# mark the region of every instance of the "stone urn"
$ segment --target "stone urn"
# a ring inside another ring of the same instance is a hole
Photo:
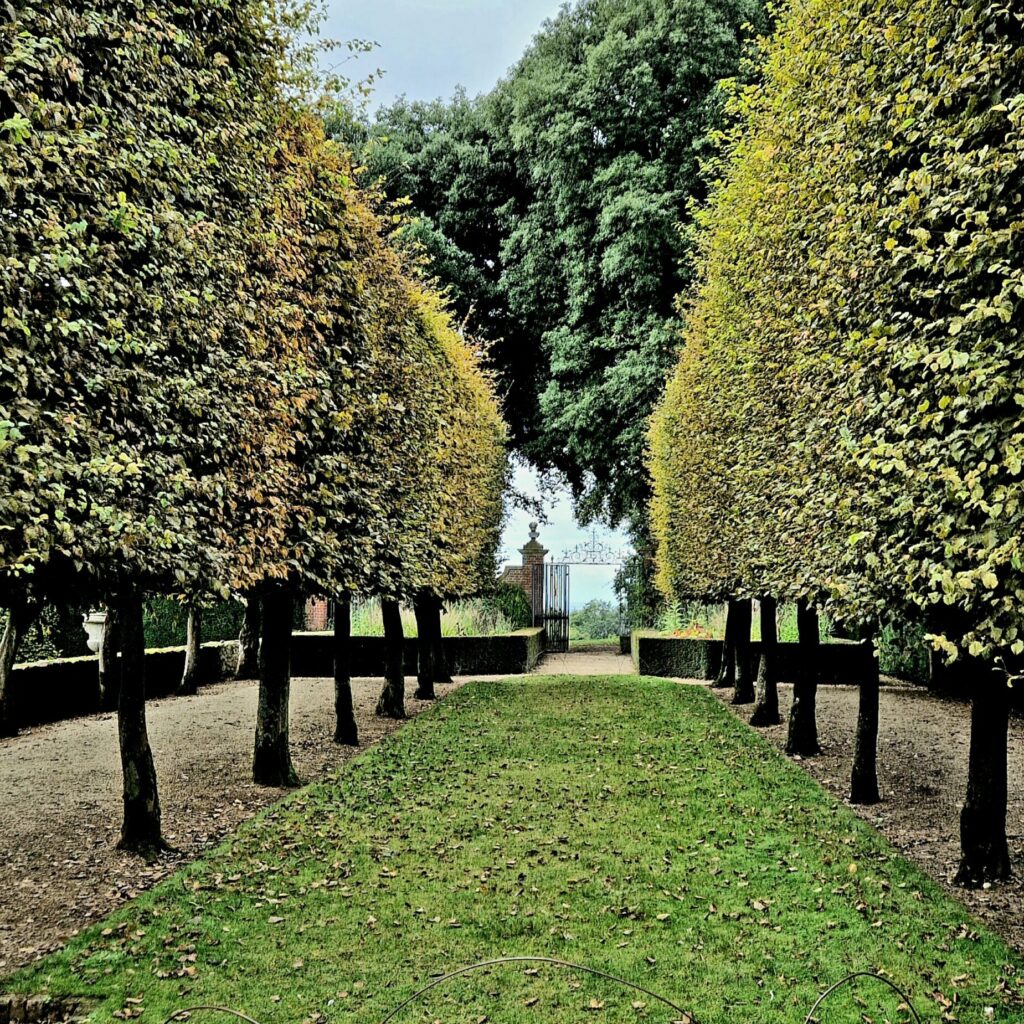
[[[98,653],[102,645],[107,615],[106,611],[91,610],[83,619],[84,628],[87,634],[87,645],[90,651]]]

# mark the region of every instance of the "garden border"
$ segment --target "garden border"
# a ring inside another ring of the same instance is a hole
[[[721,665],[723,640],[676,637],[645,631],[637,631],[632,634],[631,654],[640,676],[715,680]],[[835,641],[821,644],[817,649],[817,681],[823,684],[858,685],[876,671],[872,644],[852,641]],[[805,663],[806,649],[798,643],[778,643],[777,679],[792,683]],[[756,674],[761,647],[760,642],[752,641],[749,648],[752,674]]]
[[[14,720],[21,726],[41,725],[109,710],[100,706],[98,684],[98,655],[15,665],[10,681]],[[444,648],[452,675],[516,675],[531,672],[544,652],[544,630],[533,627],[508,634],[485,637],[443,637]],[[327,632],[293,634],[292,675],[298,677],[332,678],[333,674],[333,635]],[[174,695],[184,669],[185,647],[175,647],[146,651],[146,699],[158,699]],[[237,660],[236,640],[209,642],[202,646],[198,678],[200,687],[233,679]],[[352,637],[352,676],[357,677],[383,677],[385,642],[383,637]],[[405,666],[407,675],[415,675],[417,664],[416,639],[405,639]]]

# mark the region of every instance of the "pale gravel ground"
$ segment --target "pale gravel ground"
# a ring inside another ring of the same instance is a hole
[[[157,769],[166,838],[178,852],[150,867],[115,850],[121,813],[121,780],[115,715],[109,714],[75,719],[24,731],[20,736],[0,742],[0,977],[56,948],[78,931],[201,853],[285,792],[255,786],[250,778],[257,695],[255,682],[231,682],[203,688],[198,696],[153,701],[147,705],[148,726]],[[293,760],[302,781],[319,780],[359,752],[333,744],[333,682],[325,679],[293,679],[291,694],[291,733]],[[377,718],[373,711],[382,682],[362,679],[352,683],[363,749],[393,731],[400,723]],[[411,717],[431,705],[408,698],[407,711]],[[442,698],[456,687],[442,685],[437,691]],[[411,694],[416,680],[409,678],[406,686]]]
[[[599,650],[565,654],[547,655],[536,669],[534,674],[545,675],[634,675],[636,671],[630,656],[622,656],[615,652]]]

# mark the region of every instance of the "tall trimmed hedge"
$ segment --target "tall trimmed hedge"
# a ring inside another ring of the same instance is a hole
[[[741,92],[733,104],[739,127],[727,138],[722,179],[702,220],[704,263],[699,292],[686,311],[686,349],[651,429],[651,466],[657,491],[652,516],[660,544],[660,580],[667,591],[682,596],[731,581],[734,592],[827,602],[836,619],[885,623],[904,611],[927,622],[934,645],[952,658],[980,659],[974,668],[976,751],[964,820],[965,880],[1000,876],[1009,868],[997,804],[1005,805],[1005,678],[991,672],[993,658],[1023,654],[1024,565],[1021,558],[1024,345],[1021,341],[1024,76],[1019,10],[976,0],[954,5],[932,0],[794,0],[766,47],[761,83]]]
[[[322,122],[305,100],[315,77],[304,35],[313,27],[315,6],[266,0],[192,1],[147,7],[108,0],[22,0],[0,26],[0,499],[0,605],[12,609],[0,643],[0,732],[8,727],[4,684],[35,604],[59,599],[109,605],[106,665],[116,685],[125,785],[124,846],[150,853],[161,845],[159,799],[145,722],[143,601],[148,594],[180,597],[196,608],[236,595],[261,595],[264,615],[256,775],[275,785],[295,781],[287,753],[288,646],[293,598],[307,593],[412,595],[428,583],[464,589],[466,567],[446,553],[460,533],[473,560],[497,531],[503,434],[488,379],[422,284],[394,251],[375,198],[356,189],[349,154],[325,137]]]

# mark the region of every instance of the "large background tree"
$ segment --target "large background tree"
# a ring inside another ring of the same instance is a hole
[[[433,259],[432,270],[451,290],[456,307],[484,336],[498,340],[493,352],[515,444],[536,466],[565,475],[579,502],[580,518],[640,523],[647,490],[642,460],[645,423],[679,344],[672,303],[691,279],[691,244],[685,230],[691,201],[706,192],[700,166],[720,117],[719,81],[737,75],[748,26],[764,27],[763,6],[754,0],[581,0],[545,24],[526,54],[489,96],[474,102],[459,94],[450,104],[397,104],[380,112],[363,137],[362,158],[393,200],[407,196],[422,219],[411,232]]]
[[[681,226],[689,220],[689,203],[705,194],[700,161],[719,120],[718,82],[737,74],[746,24],[764,22],[760,4],[752,0],[587,0],[563,11],[542,30],[527,53],[489,99],[489,114],[529,189],[527,202],[505,210],[502,288],[524,343],[542,364],[537,421],[524,450],[538,467],[558,470],[573,487],[582,520],[602,516],[612,522],[633,518],[646,502],[647,487],[642,461],[645,423],[679,347],[673,300],[691,279],[691,246]]]

